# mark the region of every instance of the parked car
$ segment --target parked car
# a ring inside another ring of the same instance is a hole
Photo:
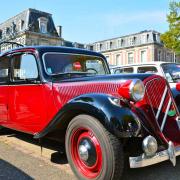
[[[125,160],[125,155],[128,154],[129,158],[129,163],[131,168],[138,168],[162,162],[169,159],[175,167],[176,161],[176,157],[180,155],[180,115],[165,79],[158,75],[140,74],[132,74],[110,75],[110,71],[106,60],[104,56],[98,53],[84,50],[60,47],[45,47],[41,46],[37,47],[24,47],[13,49],[0,55],[0,126],[31,134],[37,139],[48,138],[59,140],[65,143],[67,158],[72,169],[76,176],[80,179],[109,179],[114,180],[119,179],[122,174]]]
[[[136,64],[127,65],[111,67],[110,69],[112,74],[129,73],[151,73],[159,75],[163,77],[168,81],[170,86],[172,90],[172,92],[176,101],[176,103],[180,111],[180,92],[176,89],[176,85],[179,81],[180,83],[180,64],[176,63],[164,62],[158,61],[160,62],[152,62],[148,63]]]

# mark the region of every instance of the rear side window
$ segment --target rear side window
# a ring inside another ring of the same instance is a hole
[[[8,81],[9,67],[9,58],[7,57],[4,57],[0,58],[0,83],[7,82]]]
[[[145,66],[143,67],[138,67],[137,70],[138,73],[153,73],[154,74],[158,72],[156,67],[152,66]]]
[[[115,74],[126,73],[133,73],[133,68],[131,67],[129,68],[125,68],[117,69],[115,70]]]

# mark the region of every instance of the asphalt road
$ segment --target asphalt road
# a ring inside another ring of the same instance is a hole
[[[65,155],[64,150],[61,145],[47,141],[42,143],[45,147],[42,152],[38,141],[33,140],[31,136],[20,133],[13,131],[2,131],[1,129],[0,134],[0,180],[29,180],[33,179],[46,180],[72,180],[76,179],[71,170],[69,166]],[[149,167],[138,169],[126,169],[122,179],[125,180],[170,180],[180,180],[180,157],[177,160],[177,166],[173,167],[169,161],[165,162]]]

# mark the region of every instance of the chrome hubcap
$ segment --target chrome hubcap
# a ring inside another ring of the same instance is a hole
[[[79,157],[82,159],[80,160],[87,161],[89,157],[88,148],[84,145],[80,145],[79,147],[78,154],[79,152]]]

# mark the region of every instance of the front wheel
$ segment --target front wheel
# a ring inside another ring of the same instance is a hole
[[[82,179],[89,180],[87,179],[100,180],[112,180],[119,179],[122,174],[124,163],[123,152],[122,147],[119,140],[113,135],[107,131],[99,121],[95,118],[91,116],[87,115],[79,115],[72,119],[67,129],[66,136],[66,152],[69,163],[73,171],[78,178],[82,180]]]

